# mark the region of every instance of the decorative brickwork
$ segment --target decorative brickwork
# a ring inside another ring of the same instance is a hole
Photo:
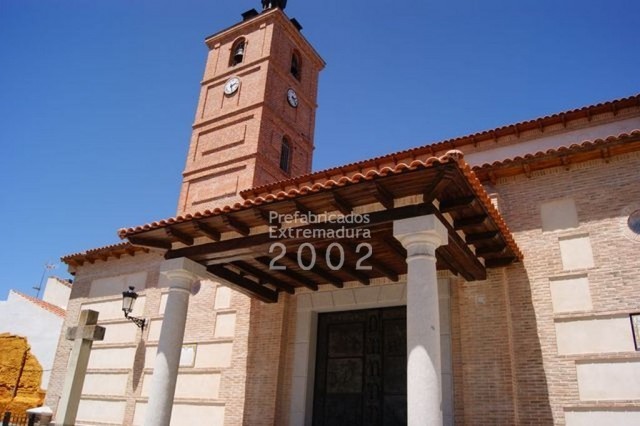
[[[234,203],[240,200],[239,192],[244,189],[310,172],[312,160],[318,81],[318,75],[324,64],[317,54],[282,11],[276,8],[212,36],[206,41],[209,51],[186,164],[178,208],[178,214],[200,211]],[[289,163],[289,170],[283,171],[280,166],[282,141],[285,136],[293,143]],[[244,53],[242,62],[235,64],[228,59],[239,40],[244,40]],[[298,78],[291,73],[291,62],[295,51],[300,63]],[[299,100],[295,108],[288,103],[287,95],[289,90],[294,90]],[[238,89],[230,89],[227,85],[231,78],[238,78]]]

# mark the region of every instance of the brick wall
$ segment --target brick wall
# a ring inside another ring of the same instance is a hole
[[[556,324],[560,321],[606,318],[619,315],[625,316],[640,309],[639,287],[640,265],[637,260],[638,243],[625,237],[628,206],[640,200],[640,155],[635,153],[612,158],[609,162],[601,160],[578,164],[565,168],[548,169],[534,174],[531,178],[520,176],[498,182],[495,187],[502,201],[502,212],[525,256],[524,265],[514,265],[506,270],[506,302],[510,304],[509,317],[500,322],[481,322],[478,326],[486,332],[498,332],[507,324],[511,324],[511,331],[517,410],[519,421],[524,424],[549,424],[549,409],[555,424],[565,424],[564,409],[579,408],[584,410],[606,407],[638,409],[640,405],[638,401],[599,403],[580,401],[576,374],[576,361],[595,358],[601,362],[614,359],[639,360],[638,354],[631,351],[616,353],[591,352],[579,355],[559,355],[556,337]],[[584,273],[588,278],[593,309],[571,313],[554,313],[549,279],[570,273]],[[540,205],[559,199],[569,199],[575,202],[579,226],[542,233]],[[575,235],[588,235],[593,252],[594,266],[567,270],[561,258],[559,240]],[[464,290],[464,296],[459,294],[461,317],[466,317],[462,304],[468,292]],[[472,406],[481,405],[487,402],[474,398]],[[469,401],[465,399],[464,414],[470,408]],[[622,338],[632,339],[630,326],[627,335]],[[462,285],[459,290],[467,289],[468,285]],[[467,329],[461,335],[469,334]]]

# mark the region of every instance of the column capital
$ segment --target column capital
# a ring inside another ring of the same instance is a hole
[[[408,255],[408,260],[416,256],[435,256],[435,249],[440,246],[447,243],[448,237],[448,233],[446,228],[434,214],[393,221],[393,236],[407,249]]]
[[[202,265],[187,258],[177,258],[163,261],[160,267],[160,274],[169,280],[168,287],[173,288],[180,288],[190,290],[193,283],[199,279],[206,277],[206,268]]]

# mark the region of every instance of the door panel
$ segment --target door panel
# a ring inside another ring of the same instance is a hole
[[[406,307],[365,310],[319,314],[317,346],[313,420],[313,424],[317,426],[390,425],[406,425]]]

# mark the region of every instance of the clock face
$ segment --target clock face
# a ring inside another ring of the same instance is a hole
[[[287,93],[287,99],[290,106],[295,108],[298,106],[299,102],[298,97],[294,89],[289,89]]]
[[[224,87],[224,93],[227,95],[231,95],[233,94],[239,89],[240,85],[240,79],[237,77],[231,77],[226,83]]]

